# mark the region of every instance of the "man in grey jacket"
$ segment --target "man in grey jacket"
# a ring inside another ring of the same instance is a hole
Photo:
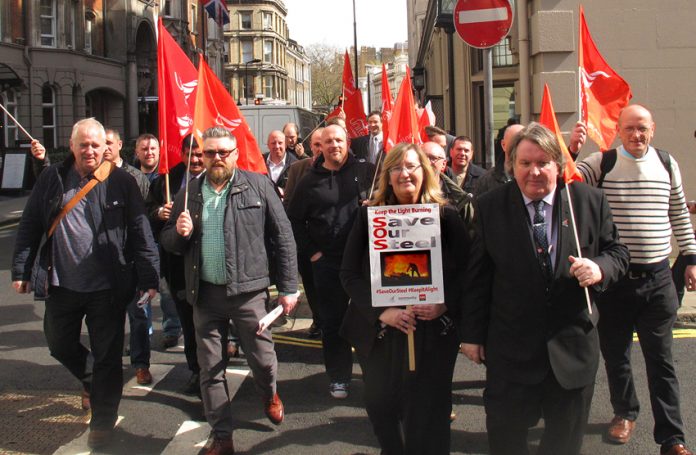
[[[230,318],[238,329],[241,343],[264,403],[264,410],[271,423],[280,424],[284,417],[284,409],[276,389],[277,362],[270,330],[257,331],[260,319],[266,315],[267,288],[271,283],[271,267],[276,271],[275,281],[279,294],[279,302],[287,315],[297,303],[297,271],[296,248],[290,224],[271,180],[265,176],[237,168],[238,149],[235,137],[223,127],[211,127],[203,133],[203,160],[206,170],[205,176],[189,185],[187,211],[184,204],[185,191],[178,192],[171,214],[161,233],[161,244],[168,252],[184,255],[187,299],[193,306],[202,396],[206,417],[212,429],[210,446],[203,452],[207,455],[224,455],[234,453],[232,440],[233,424],[230,404],[225,379],[226,360],[220,340],[227,340]]]

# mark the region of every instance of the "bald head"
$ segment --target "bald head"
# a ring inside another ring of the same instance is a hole
[[[446,164],[446,154],[444,148],[439,144],[435,142],[430,141],[426,142],[422,145],[422,149],[428,158],[433,168],[436,172],[439,176],[439,173],[444,172]]]
[[[508,126],[505,130],[504,136],[501,142],[501,146],[504,152],[506,157],[506,161],[507,161],[512,143],[514,138],[524,127],[523,125],[519,124],[515,124]]]
[[[652,115],[648,109],[638,104],[634,104],[626,107],[620,113],[617,126],[619,135],[625,150],[635,157],[640,158],[647,152],[655,130],[655,125]]]

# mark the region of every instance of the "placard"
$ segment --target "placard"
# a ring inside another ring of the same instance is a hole
[[[368,207],[369,254],[370,258],[372,306],[376,307],[444,303],[444,297],[439,206],[435,204],[417,204],[413,205],[381,206]]]
[[[2,175],[2,180],[1,189],[21,189],[23,188],[27,155],[26,153],[15,153],[7,152],[5,157]]]

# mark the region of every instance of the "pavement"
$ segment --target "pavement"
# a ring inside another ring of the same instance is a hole
[[[29,197],[29,193],[18,193],[10,195],[0,195],[0,228],[10,226],[18,222],[21,217],[23,209]],[[696,292],[687,292],[684,297],[681,308],[678,311],[677,321],[674,327],[681,328],[689,328],[696,329]],[[296,322],[303,326],[311,324],[311,320],[302,320],[306,318],[299,317]],[[294,329],[301,328],[296,325]]]

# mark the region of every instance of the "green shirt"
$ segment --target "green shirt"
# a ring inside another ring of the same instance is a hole
[[[215,190],[205,177],[202,187],[203,204],[202,215],[201,260],[201,280],[220,285],[226,284],[225,248],[224,233],[224,222],[227,199],[233,178],[219,192]]]

